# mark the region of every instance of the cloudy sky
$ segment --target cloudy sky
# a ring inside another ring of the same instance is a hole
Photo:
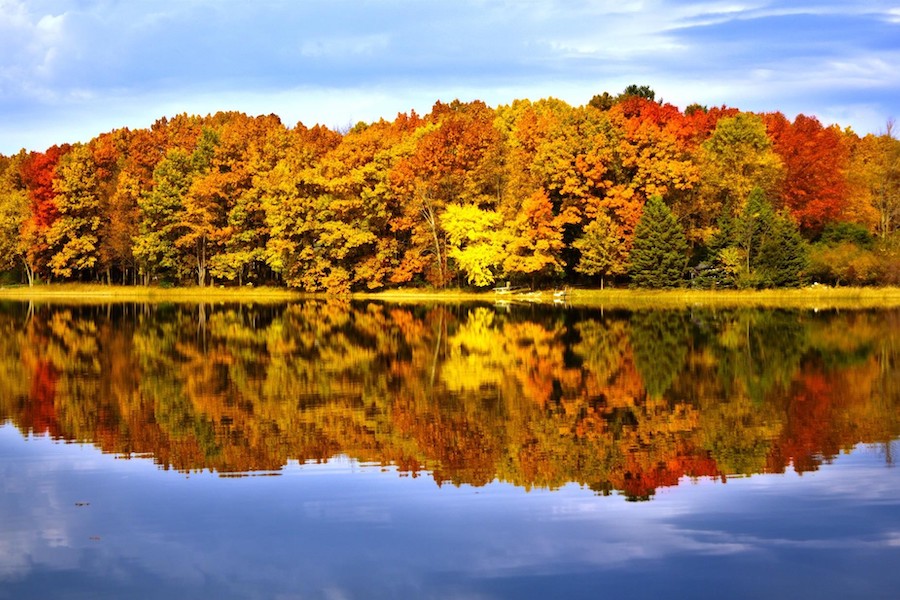
[[[617,93],[630,83],[650,85],[664,100],[683,107],[691,103],[735,106],[745,110],[811,114],[862,133],[882,130],[887,120],[900,114],[900,0],[738,0],[728,1],[622,0],[107,0],[0,0],[0,153],[10,154],[21,148],[42,150],[54,143],[83,141],[117,127],[146,127],[163,115],[239,110],[252,114],[277,113],[288,126],[300,121],[338,127],[409,111],[427,112],[435,100],[481,99],[494,106],[520,98],[558,97],[578,106],[602,91]]]

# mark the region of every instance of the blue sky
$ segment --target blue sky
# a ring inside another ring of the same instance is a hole
[[[278,114],[288,126],[300,121],[338,127],[409,111],[427,112],[435,100],[482,99],[494,107],[521,98],[557,97],[579,106],[601,91],[617,93],[630,83],[650,85],[660,97],[683,108],[686,104],[727,105],[754,111],[781,111],[791,117],[800,112],[865,133],[882,131],[888,119],[900,115],[900,0],[679,1],[671,0],[255,0],[0,0],[0,153],[44,149],[54,143],[83,141],[118,127],[146,127],[163,115],[239,110],[252,114]]]

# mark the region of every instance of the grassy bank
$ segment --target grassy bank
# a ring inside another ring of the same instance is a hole
[[[835,288],[817,286],[799,289],[753,290],[691,290],[573,289],[563,298],[555,297],[552,291],[504,295],[498,295],[491,291],[483,292],[455,289],[442,290],[406,289],[354,294],[354,299],[403,304],[454,304],[473,301],[506,304],[554,304],[562,306],[617,308],[674,308],[690,306],[824,309],[829,308],[900,308],[900,288]],[[32,287],[22,286],[0,287],[0,299],[69,303],[145,302],[152,303],[165,302],[188,303],[249,302],[255,303],[295,301],[315,297],[282,288],[254,287],[200,288],[196,287],[176,288],[111,286],[91,284],[52,284]]]
[[[834,288],[822,286],[797,289],[744,290],[671,290],[649,291],[627,290],[576,290],[570,296],[572,305],[587,306],[611,306],[635,308],[671,308],[685,306],[782,308],[824,309],[829,308],[891,308],[900,307],[900,288]]]
[[[585,289],[570,289],[564,298],[556,297],[552,291],[497,296],[492,292],[470,292],[459,290],[428,291],[424,290],[395,290],[372,294],[360,294],[356,297],[401,303],[453,303],[469,301],[481,301],[517,304],[535,303],[582,307],[625,308],[674,308],[690,306],[824,309],[829,308],[900,308],[900,288],[836,288],[817,286],[799,289],[749,290],[681,290]]]
[[[166,288],[147,286],[110,286],[99,284],[76,284],[50,284],[31,287],[25,286],[12,286],[0,287],[0,299],[19,300],[97,303],[116,302],[144,302],[151,303],[166,302],[189,303],[231,302],[281,302],[301,299],[302,295],[296,292],[282,288],[262,287],[198,287]]]

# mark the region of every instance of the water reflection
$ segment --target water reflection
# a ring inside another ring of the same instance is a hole
[[[734,310],[601,312],[528,307],[499,311],[490,306],[418,307],[312,301],[284,306],[126,305],[58,307],[5,303],[0,314],[0,422],[9,420],[22,432],[47,433],[55,438],[89,443],[122,457],[147,456],[166,469],[234,474],[281,471],[289,461],[323,461],[341,454],[362,462],[396,466],[402,474],[427,474],[438,483],[481,485],[498,480],[526,488],[557,488],[574,482],[606,495],[616,491],[633,500],[645,499],[687,477],[725,478],[733,475],[813,470],[860,443],[885,445],[900,435],[900,311],[825,312]]]

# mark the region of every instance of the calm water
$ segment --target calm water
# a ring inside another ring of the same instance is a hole
[[[660,598],[896,598],[900,583],[900,473],[893,465],[900,446],[900,312],[704,311],[615,312],[524,307],[465,306],[436,308],[313,302],[288,306],[55,306],[0,304],[0,598]]]

